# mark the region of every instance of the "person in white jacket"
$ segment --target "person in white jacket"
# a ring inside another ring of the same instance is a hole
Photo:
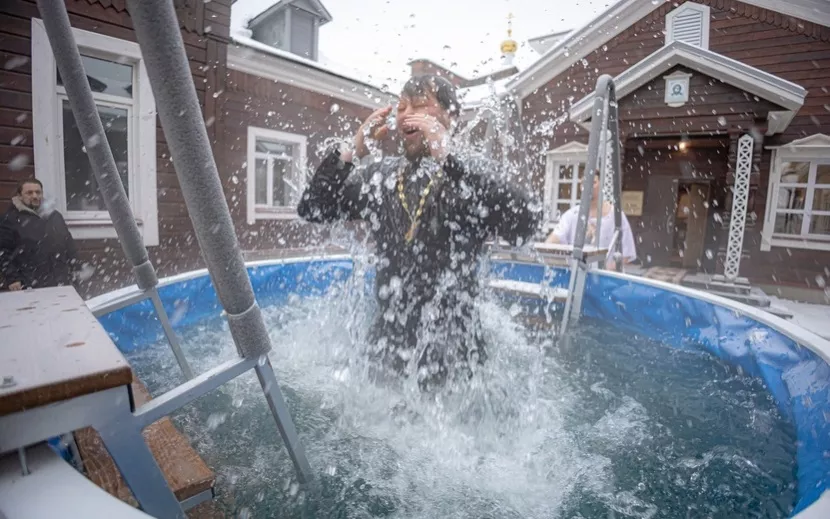
[[[575,238],[577,223],[579,216],[579,203],[561,215],[556,226],[544,243],[573,245]],[[607,201],[603,202],[599,248],[609,248],[614,232],[614,222],[613,205]],[[597,209],[600,190],[599,175],[595,175],[590,206],[589,218],[585,241],[586,245],[593,244],[597,226]],[[621,226],[622,254],[623,263],[627,264],[636,259],[636,248],[631,227],[623,212]],[[615,264],[612,258],[607,263],[607,268],[614,269]]]

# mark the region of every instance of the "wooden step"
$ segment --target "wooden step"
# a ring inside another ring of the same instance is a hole
[[[208,491],[212,491],[215,480],[215,475],[196,452],[185,437],[175,426],[168,416],[143,429],[143,436],[161,469],[169,485],[180,502]],[[89,427],[75,432],[75,436],[87,476],[94,483],[112,495],[136,507],[136,501],[120,474],[96,431]],[[151,398],[145,386],[134,375],[132,385],[132,389],[136,407],[148,402]],[[220,517],[210,512],[211,503],[204,503],[197,507],[201,512],[194,516],[195,508],[191,512],[191,517]]]

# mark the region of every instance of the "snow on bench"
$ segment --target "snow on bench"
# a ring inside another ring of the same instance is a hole
[[[46,443],[26,449],[26,459],[30,474],[23,476],[17,452],[7,453],[0,458],[0,517],[7,519],[50,519],[55,518],[76,519],[150,519],[150,516],[103,491],[56,454]]]

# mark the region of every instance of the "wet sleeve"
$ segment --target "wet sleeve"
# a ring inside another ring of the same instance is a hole
[[[354,165],[341,160],[339,152],[335,150],[329,153],[317,169],[304,192],[298,206],[298,213],[301,218],[314,223],[325,223],[340,220],[354,220],[362,218],[369,203],[369,194],[360,175],[352,175]]]
[[[451,181],[463,183],[472,191],[474,199],[478,202],[478,211],[483,223],[489,230],[508,242],[520,245],[533,237],[541,221],[540,205],[536,203],[528,192],[517,184],[508,182],[504,175],[500,175],[496,165],[487,163],[469,168],[454,156],[449,155],[443,169]]]
[[[57,213],[61,225],[64,238],[65,247],[67,264],[74,270],[77,268],[77,250],[75,242],[67,225],[63,216],[59,213]]]
[[[573,245],[573,240],[574,230],[576,219],[576,212],[569,210],[561,215],[552,233],[557,236],[561,244],[568,245]]]
[[[19,271],[15,257],[17,246],[17,242],[16,233],[13,227],[8,223],[6,218],[0,216],[0,270],[6,286],[18,281],[24,280]]]

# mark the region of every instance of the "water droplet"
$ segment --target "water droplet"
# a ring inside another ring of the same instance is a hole
[[[226,413],[212,413],[207,420],[207,426],[208,430],[212,431],[216,429],[220,425],[226,421],[227,415]]]
[[[18,171],[26,167],[29,163],[29,159],[28,155],[24,154],[18,154],[8,163],[8,168],[13,171]]]
[[[242,507],[244,508],[241,508],[238,515],[238,519],[250,519],[252,516],[251,510],[246,507]]]
[[[340,105],[336,103],[333,103],[330,108],[330,113],[333,114],[334,114],[340,111],[341,109]]]
[[[717,120],[719,125],[722,126],[726,126],[727,124],[727,120],[724,116],[720,116]]]
[[[16,146],[24,141],[24,136],[22,135],[18,135],[13,138],[10,143],[12,146]]]
[[[29,62],[29,58],[24,56],[16,56],[9,59],[5,64],[4,68],[7,70],[11,70],[22,66]]]
[[[239,183],[239,179],[237,175],[232,175],[231,178],[231,180],[233,184],[237,184]]]

